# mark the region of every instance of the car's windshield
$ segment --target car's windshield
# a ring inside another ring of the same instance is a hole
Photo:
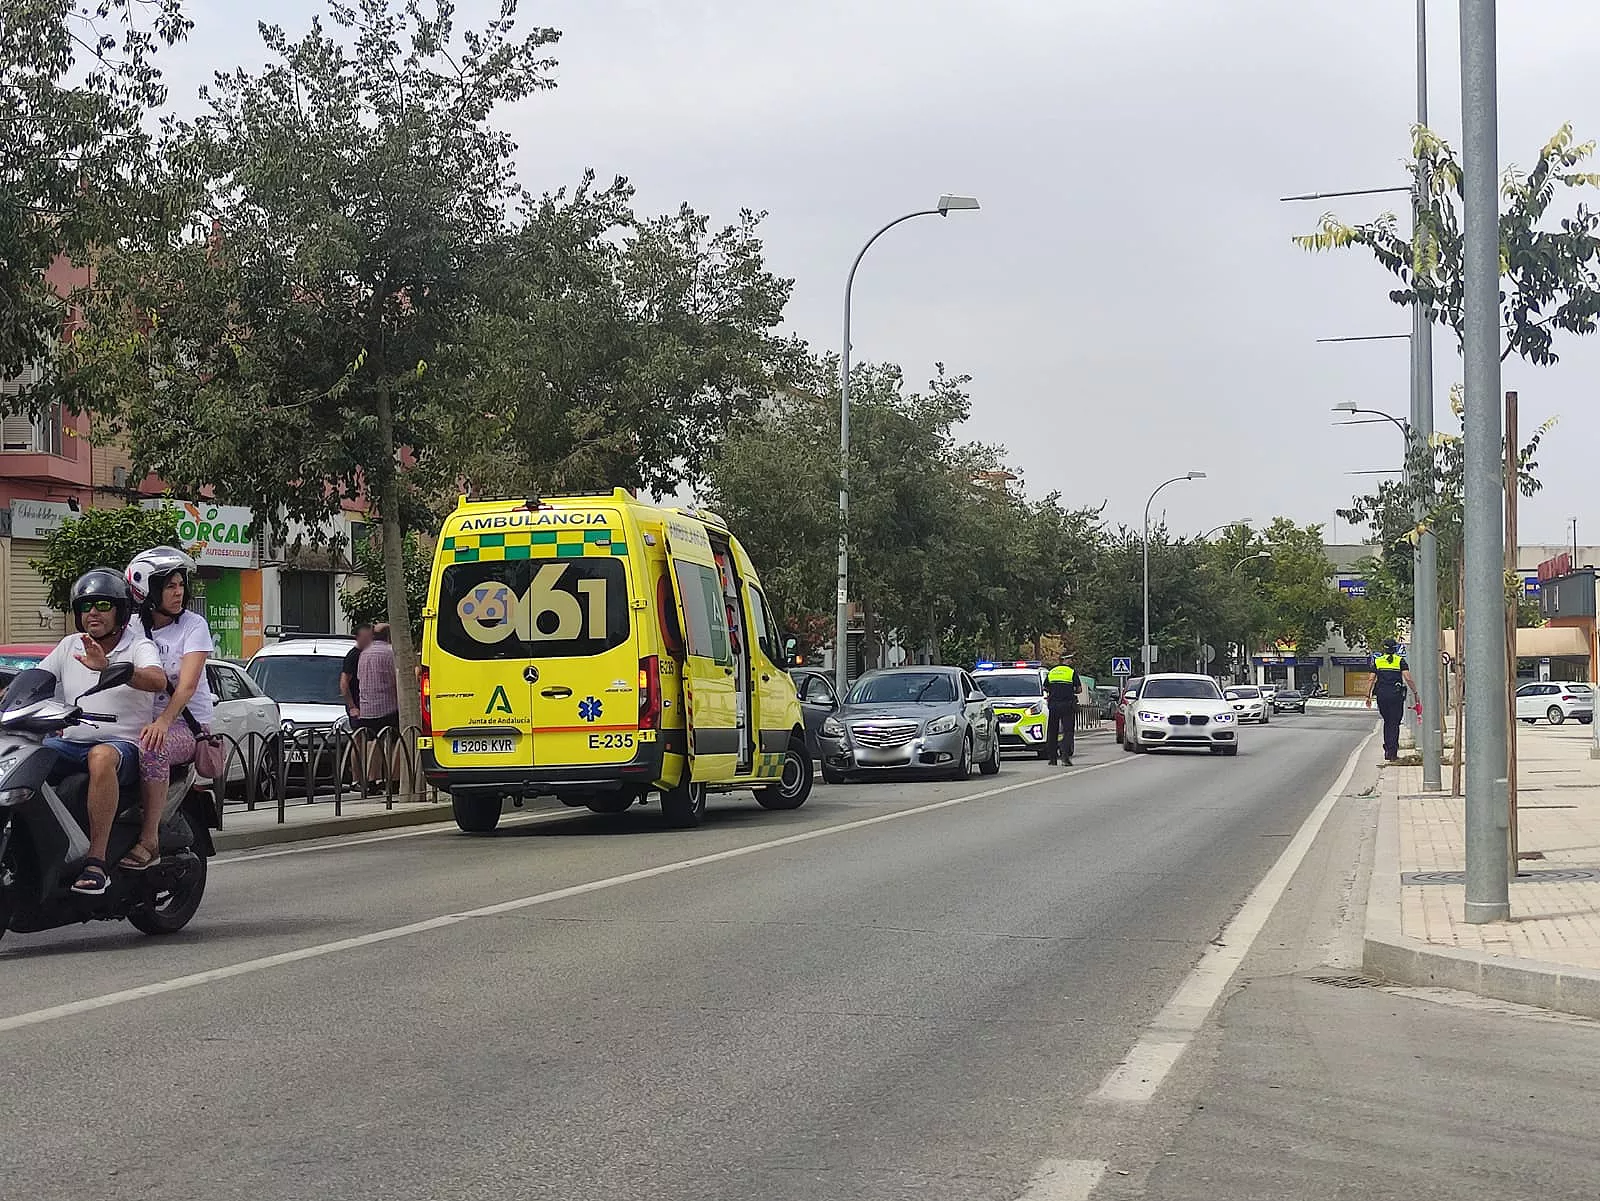
[[[1038,697],[1044,693],[1038,672],[1028,672],[978,674],[973,677],[980,690],[988,696],[997,698]]]
[[[1226,689],[1223,695],[1230,700],[1243,700],[1260,698],[1260,691],[1257,687],[1237,687]]]
[[[343,705],[338,682],[344,660],[339,655],[274,655],[256,658],[247,671],[268,696],[279,703]]]
[[[1298,698],[1301,694],[1299,690],[1291,689],[1281,691],[1278,695],[1286,699]]]
[[[956,700],[954,677],[948,673],[906,671],[867,676],[858,681],[849,695],[848,703],[852,705],[898,703],[947,703]]]
[[[1159,699],[1221,699],[1221,693],[1215,681],[1208,679],[1186,678],[1153,679],[1146,682],[1140,694],[1140,700]]]

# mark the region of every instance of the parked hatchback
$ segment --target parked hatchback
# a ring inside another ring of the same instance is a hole
[[[824,720],[820,729],[824,779],[833,784],[871,774],[912,771],[965,780],[975,762],[985,776],[1000,771],[1000,734],[993,703],[966,671],[955,667],[929,666],[871,671],[857,680],[837,712]]]
[[[1592,687],[1586,683],[1545,681],[1525,684],[1518,688],[1516,694],[1516,717],[1530,724],[1543,717],[1553,725],[1561,725],[1569,718],[1576,718],[1580,723],[1587,724],[1593,720],[1594,694]]]

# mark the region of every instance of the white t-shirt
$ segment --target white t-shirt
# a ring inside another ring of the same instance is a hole
[[[202,650],[209,656],[215,649],[208,623],[196,613],[185,609],[176,620],[166,626],[152,630],[151,637],[159,650],[161,666],[166,674],[171,688],[176,688],[184,655]],[[214,699],[210,691],[206,673],[202,669],[195,692],[186,706],[198,724],[209,726],[213,718]],[[155,712],[163,712],[170,697],[157,697]]]
[[[88,711],[112,716],[111,722],[81,723],[64,730],[61,736],[70,741],[89,743],[119,739],[137,744],[142,730],[152,719],[155,694],[125,685],[89,697],[83,704]],[[73,634],[62,640],[37,666],[54,675],[57,681],[56,697],[70,704],[78,704],[82,694],[99,683],[100,673],[90,669],[75,658],[83,650],[83,635]],[[124,629],[121,640],[107,655],[112,663],[131,662],[138,669],[160,666],[160,655],[154,643],[140,634],[131,625]]]

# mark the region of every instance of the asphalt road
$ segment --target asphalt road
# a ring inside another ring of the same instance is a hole
[[[1106,738],[1085,740],[1071,771],[1018,760],[993,780],[821,787],[798,813],[765,813],[743,796],[723,799],[699,832],[664,832],[652,813],[524,819],[491,839],[416,833],[218,858],[204,908],[185,934],[160,943],[112,926],[0,941],[0,1197],[359,1198],[762,1199],[1064,1200],[1084,1193],[1037,1182],[1041,1162],[1103,1161],[1099,1196],[1335,1196],[1274,1188],[1218,1151],[1260,1134],[1258,1149],[1294,1126],[1259,1079],[1263,1038],[1322,1089],[1333,1065],[1303,1053],[1282,1001],[1254,985],[1257,972],[1294,972],[1335,942],[1360,816],[1342,802],[1333,821],[1240,974],[1251,985],[1223,1005],[1152,1107],[1085,1107],[1270,867],[1372,726],[1362,714],[1287,717],[1246,735],[1240,757],[1125,755]],[[1314,1015],[1325,1001],[1393,1004],[1393,997],[1294,981],[1312,1000],[1287,1012]],[[1212,1164],[1229,1187],[1202,1187],[1182,1155]],[[1232,1115],[1203,1107],[1215,1088],[1240,1101]],[[1374,1018],[1357,1010],[1339,1027],[1355,1039]],[[1592,1038],[1591,1030],[1549,1026],[1560,1039]],[[1471,1021],[1528,1022],[1473,1012]]]

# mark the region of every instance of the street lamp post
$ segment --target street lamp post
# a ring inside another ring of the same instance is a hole
[[[1243,557],[1230,569],[1229,574],[1235,574],[1245,563],[1272,558],[1272,551],[1264,549],[1253,554]],[[1250,676],[1248,657],[1248,631],[1242,632],[1240,648],[1241,658],[1246,682]]]
[[[976,198],[946,194],[941,196],[935,208],[908,213],[885,224],[869,238],[855,257],[848,275],[845,291],[840,373],[840,454],[839,539],[835,652],[835,681],[838,694],[843,697],[848,683],[848,523],[850,439],[849,418],[851,299],[856,272],[867,251],[889,229],[914,218],[933,215],[946,216],[952,211],[978,210],[980,206]]]
[[[1248,527],[1253,519],[1245,518],[1223,523],[1213,527],[1201,534],[1197,540],[1203,542],[1211,535],[1221,530],[1229,529],[1240,526]]]
[[[1154,489],[1147,500],[1144,510],[1143,527],[1143,644],[1141,648],[1141,659],[1144,675],[1149,676],[1151,667],[1149,580],[1149,518],[1150,508],[1157,494],[1166,487],[1173,483],[1206,478],[1206,473],[1193,471],[1168,479]]]

